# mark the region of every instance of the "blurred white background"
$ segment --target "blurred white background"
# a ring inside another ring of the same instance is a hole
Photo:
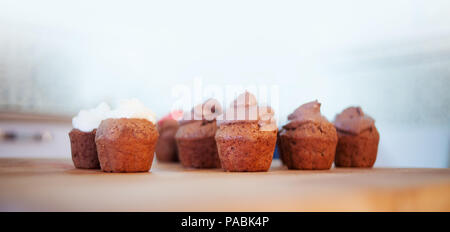
[[[172,87],[178,84],[192,85],[194,77],[202,77],[204,84],[279,85],[279,124],[283,125],[288,114],[305,102],[316,99],[322,102],[322,111],[330,119],[348,105],[361,105],[366,112],[375,118],[381,135],[380,151],[376,166],[447,167],[450,161],[450,2],[446,0],[310,1],[128,1],[0,0],[0,111],[7,112],[72,115],[82,108],[93,107],[101,101],[113,103],[122,98],[137,97],[160,116],[167,113],[176,99],[171,95]],[[71,126],[67,126],[54,133],[60,143],[39,155],[70,157],[68,137],[61,138]],[[0,147],[0,156],[33,156],[30,152],[11,144],[2,143]],[[2,119],[0,127],[5,130],[21,128],[19,124]],[[50,125],[40,124],[43,130]]]

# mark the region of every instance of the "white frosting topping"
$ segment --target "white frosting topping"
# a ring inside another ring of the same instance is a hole
[[[156,124],[156,116],[150,109],[143,105],[144,104],[137,99],[130,99],[128,100],[124,100],[120,101],[118,107],[114,110],[112,110],[108,116],[108,118],[134,118],[145,119],[153,123],[154,124]]]
[[[82,110],[72,119],[72,123],[73,127],[81,131],[85,132],[89,132],[97,128],[102,120],[108,117],[110,112],[110,108],[108,104],[102,102],[95,108],[87,110]]]

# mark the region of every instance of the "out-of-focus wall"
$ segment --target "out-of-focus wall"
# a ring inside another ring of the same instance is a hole
[[[381,149],[386,155],[381,156],[377,165],[392,165],[445,166],[449,163],[450,97],[450,1],[443,0],[351,1],[159,1],[112,1],[2,0],[0,6],[0,110],[72,115],[82,108],[92,107],[101,101],[113,103],[122,98],[138,97],[160,116],[168,112],[176,99],[172,94],[172,87],[177,84],[192,85],[194,77],[201,77],[204,84],[277,85],[280,91],[278,113],[280,125],[284,123],[287,115],[300,104],[316,99],[322,102],[322,111],[330,120],[347,105],[360,105],[376,119],[382,133]]]

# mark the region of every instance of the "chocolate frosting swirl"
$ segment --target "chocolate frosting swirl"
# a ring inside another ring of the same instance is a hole
[[[335,127],[339,130],[355,134],[358,134],[365,130],[375,126],[374,123],[374,119],[369,116],[364,114],[364,113],[360,107],[348,107],[342,112],[336,116],[334,123]]]
[[[320,110],[321,104],[316,99],[315,101],[309,102],[304,104],[299,107],[292,113],[288,116],[288,120],[290,121],[287,126],[290,127],[290,126],[294,126],[307,122],[316,122],[321,123],[325,122],[328,123],[328,120],[322,115]]]
[[[182,122],[181,120],[180,125],[182,125],[193,122],[198,121],[212,121],[216,120],[216,118],[222,114],[222,108],[220,103],[215,99],[210,98],[203,103],[197,105],[192,108],[191,112],[189,112],[184,116]]]
[[[223,120],[218,121],[218,126],[227,124],[240,123],[257,122],[261,131],[272,131],[277,129],[276,122],[274,118],[274,112],[272,108],[268,106],[259,107],[257,103],[256,97],[252,94],[247,91],[238,96],[231,104],[223,116]]]
[[[215,120],[218,116],[222,114],[222,108],[220,103],[215,99],[210,98],[203,103],[196,106],[191,110],[194,114],[194,120],[205,120],[210,121]]]

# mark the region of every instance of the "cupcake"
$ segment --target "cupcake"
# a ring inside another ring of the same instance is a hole
[[[183,113],[180,111],[176,111],[164,117],[158,121],[157,126],[158,131],[160,135],[155,149],[156,157],[158,161],[165,162],[178,162],[178,155],[176,142],[175,135],[178,129],[179,125],[178,121],[176,119],[179,113]]]
[[[249,92],[245,92],[237,97],[237,98],[226,111],[223,120],[218,121],[218,129],[215,137],[222,167],[225,171],[238,172],[247,172],[267,171],[270,167],[272,160],[277,138],[277,129],[274,117],[274,111],[269,107],[258,107],[255,96]]]
[[[103,172],[146,172],[150,170],[153,160],[155,147],[159,136],[155,123],[155,115],[140,102],[136,99],[126,101],[122,101],[116,110],[111,111],[110,118],[103,120],[100,124],[97,130],[95,140],[101,168]]]
[[[372,167],[376,160],[379,141],[379,134],[372,118],[364,113],[360,107],[349,107],[335,117],[334,124],[337,130],[338,138],[338,143],[336,151],[335,164],[336,166],[345,167]]]
[[[181,121],[180,126],[175,136],[178,149],[178,155],[181,163],[184,167],[191,168],[220,168],[221,166],[214,137],[217,129],[216,120],[217,116],[222,115],[222,109],[219,102],[214,99],[208,99],[205,103],[195,106],[190,113],[187,119]]]
[[[102,120],[106,117],[106,115],[110,110],[109,106],[105,103],[101,103],[98,107],[90,110],[81,110],[72,120],[73,128],[70,132],[69,135],[71,146],[71,151],[73,163],[76,168],[85,169],[100,169],[100,164],[98,158],[95,140],[96,131],[98,126]]]
[[[336,131],[333,125],[325,117],[321,115],[320,108],[321,105],[317,100],[300,106],[294,112],[288,116],[288,123],[284,125],[280,132],[280,149],[284,163],[290,169],[302,169],[313,170],[330,169],[332,165],[335,155],[336,147],[338,139]]]

